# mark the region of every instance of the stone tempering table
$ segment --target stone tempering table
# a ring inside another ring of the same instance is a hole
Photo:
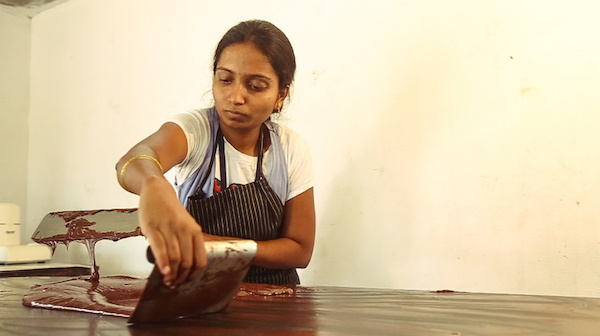
[[[22,306],[21,297],[35,284],[61,280],[65,277],[37,276],[0,278],[0,335],[224,335],[446,335],[450,336],[483,335],[600,335],[600,299],[563,297],[399,290],[333,287],[299,287],[295,296],[263,297],[233,301],[225,312],[205,315],[198,318],[180,320],[174,323],[153,325],[129,326],[125,318],[102,316],[85,313],[58,311]]]

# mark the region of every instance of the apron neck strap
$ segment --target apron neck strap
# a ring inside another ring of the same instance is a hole
[[[265,133],[269,136],[268,130],[264,122],[261,126],[259,137],[257,144],[257,149],[258,153],[257,164],[256,170],[255,181],[258,181],[262,176],[263,178],[262,165],[263,160],[264,142],[264,137]]]
[[[227,181],[226,166],[224,144],[224,138],[220,127],[218,128],[216,139],[217,146],[219,149],[220,173],[220,178],[222,189],[223,190],[227,188]],[[264,176],[262,170],[263,155],[264,145],[264,135],[266,132],[268,136],[268,129],[265,124],[262,124],[260,130],[259,136],[255,147],[258,155],[257,162],[255,181],[257,181]],[[214,158],[215,154],[213,149],[213,156],[211,160],[211,167],[215,159]]]

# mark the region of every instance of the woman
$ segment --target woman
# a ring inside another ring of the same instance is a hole
[[[257,241],[258,249],[245,281],[293,286],[299,282],[296,268],[306,267],[311,259],[315,233],[315,220],[312,167],[307,145],[296,133],[271,121],[271,114],[280,112],[292,82],[295,71],[295,56],[291,45],[285,34],[269,22],[254,20],[239,23],[224,35],[216,49],[213,66],[214,107],[176,115],[156,132],[133,147],[116,165],[117,178],[123,188],[140,196],[139,207],[140,226],[149,243],[166,286],[179,286],[193,273],[206,267],[205,240],[253,239]],[[175,182],[178,194],[162,174],[174,167],[178,169]]]

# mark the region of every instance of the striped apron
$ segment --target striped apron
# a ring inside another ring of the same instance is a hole
[[[199,186],[205,185],[215,160],[217,147],[219,149],[221,184],[223,191],[214,193],[213,196],[207,198],[201,188],[187,198],[187,209],[196,221],[202,225],[203,232],[214,235],[234,237],[259,241],[271,240],[279,237],[283,220],[284,206],[276,193],[269,185],[262,171],[263,149],[263,139],[266,132],[268,137],[268,129],[263,124],[257,144],[258,155],[255,181],[248,184],[225,189],[227,184],[223,134],[220,129],[216,133],[216,144],[213,149],[210,165]],[[277,285],[294,285],[299,284],[299,278],[295,268],[289,269],[268,269],[252,265],[244,280],[245,282],[262,283]]]

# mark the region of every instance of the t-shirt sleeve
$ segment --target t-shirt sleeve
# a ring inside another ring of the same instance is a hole
[[[315,181],[312,159],[308,143],[297,133],[291,130],[287,129],[286,132],[287,143],[286,147],[288,164],[289,186],[287,201],[313,187],[314,187],[314,179]]]
[[[176,170],[176,176],[177,180],[183,182],[199,167],[203,160],[208,147],[210,136],[210,127],[206,110],[193,110],[188,112],[177,114],[171,117],[168,121],[177,124],[183,131],[186,137],[188,148],[186,157],[181,163],[175,166]]]

